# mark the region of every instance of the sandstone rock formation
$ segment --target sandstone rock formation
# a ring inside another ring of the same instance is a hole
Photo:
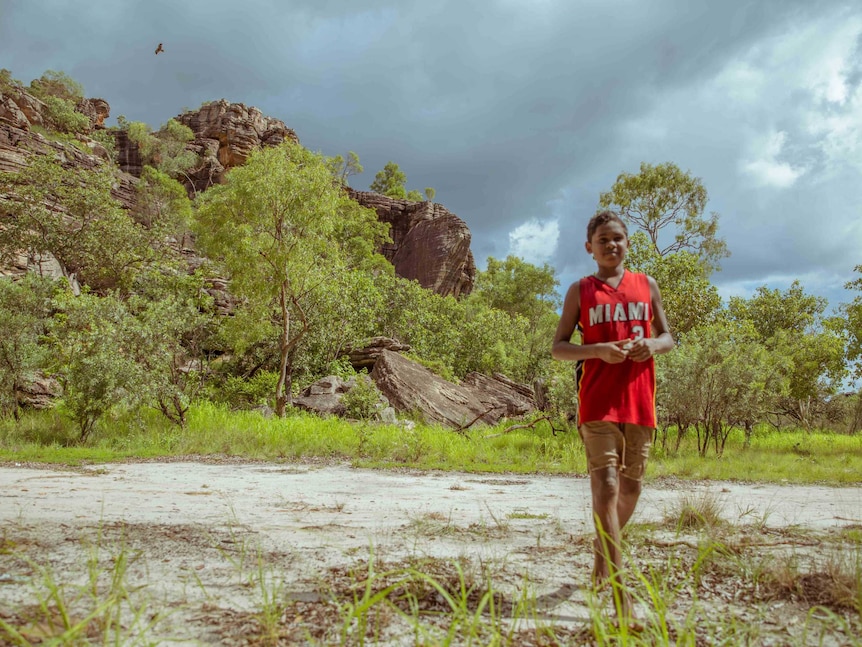
[[[424,287],[444,296],[467,296],[472,290],[476,274],[475,262],[470,248],[471,234],[465,222],[440,204],[395,199],[376,193],[350,190],[351,197],[364,206],[375,210],[380,220],[389,224],[392,243],[383,246],[382,253],[394,265],[397,275],[416,280]]]
[[[22,89],[18,89],[4,94],[0,93],[0,171],[14,172],[25,168],[31,155],[56,154],[69,167],[92,169],[106,162],[109,156],[103,147],[85,134],[78,135],[79,139],[91,149],[92,153],[88,154],[76,147],[51,140],[31,130],[32,126],[43,125],[41,110],[45,107],[43,103]],[[118,176],[118,181],[112,190],[112,194],[126,209],[134,204],[136,179],[129,174],[120,172]],[[90,111],[91,124],[100,122],[109,115],[110,109],[107,102],[101,99],[85,99],[78,105]],[[18,107],[17,113],[11,106]]]
[[[410,350],[410,346],[388,337],[379,336],[371,339],[363,348],[351,349],[346,353],[352,366],[356,371],[360,371],[364,369],[372,369],[377,359],[384,350],[389,350],[395,352],[406,352]]]
[[[37,374],[32,376],[21,388],[16,391],[16,396],[19,406],[37,409],[47,409],[54,406],[56,399],[61,396],[63,390],[59,382],[55,379],[41,374]]]
[[[359,375],[346,380],[336,376],[328,376],[319,380],[308,387],[297,397],[293,398],[293,405],[298,408],[316,413],[340,416],[347,416],[347,410],[342,401],[343,396],[356,386],[358,380],[369,380],[368,375]],[[387,401],[381,397],[380,409],[390,406]]]
[[[505,418],[516,418],[537,410],[536,400],[530,387],[515,382],[500,373],[489,376],[475,372],[467,375],[460,385],[445,380],[421,365],[399,354],[398,350],[407,350],[407,347],[390,338],[379,337],[373,339],[367,347],[350,351],[349,356],[354,368],[374,366],[369,376],[385,399],[382,405],[391,408],[384,411],[423,419],[430,424],[437,424],[456,429],[478,422],[494,424]],[[355,380],[346,381],[334,376],[329,376],[309,386],[294,401],[294,405],[305,410],[325,414],[343,416],[346,412],[341,398],[353,388]],[[368,379],[365,375],[358,379]]]
[[[110,116],[110,106],[106,100],[98,98],[84,98],[76,106],[76,111],[88,117],[91,130],[104,129],[104,120]]]
[[[456,429],[464,427],[477,420],[489,424],[495,424],[504,418],[513,415],[522,415],[533,409],[521,406],[518,396],[508,395],[502,398],[501,393],[506,387],[505,383],[497,381],[492,390],[485,390],[477,378],[473,384],[457,385],[438,376],[426,368],[392,351],[385,350],[380,354],[370,377],[397,412],[409,415],[420,414],[428,424],[437,424]]]
[[[244,163],[252,151],[263,146],[275,146],[286,140],[299,141],[294,131],[286,127],[281,120],[264,116],[259,109],[239,103],[230,103],[224,99],[203,105],[198,111],[188,111],[177,117],[177,121],[189,127],[195,135],[195,139],[189,149],[196,151],[202,163],[190,175],[195,191],[200,191],[222,181],[226,170]]]
[[[461,385],[472,392],[485,408],[498,407],[504,407],[503,415],[508,418],[518,417],[539,409],[532,389],[525,385],[518,383],[499,373],[495,373],[491,376],[475,372],[471,372],[463,378]]]

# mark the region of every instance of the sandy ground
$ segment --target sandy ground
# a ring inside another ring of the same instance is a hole
[[[493,567],[500,589],[518,590],[527,581],[551,624],[577,628],[588,616],[583,588],[589,580],[591,523],[589,485],[586,478],[368,470],[339,465],[173,462],[102,465],[73,470],[18,466],[0,467],[0,619],[29,631],[31,639],[55,631],[31,612],[47,569],[53,582],[67,586],[86,585],[88,558],[108,572],[121,555],[129,560],[127,580],[147,596],[139,620],[126,620],[129,645],[140,632],[179,644],[255,644],[261,624],[253,619],[273,592],[295,606],[284,612],[281,644],[328,643],[326,624],[336,625],[344,615],[320,607],[339,585],[348,588],[371,559],[388,564],[415,563],[422,560],[455,560]],[[633,523],[661,522],[683,497],[710,495],[720,502],[724,519],[739,526],[756,525],[761,532],[791,528],[819,533],[862,526],[862,487],[837,488],[664,481],[647,485]]]

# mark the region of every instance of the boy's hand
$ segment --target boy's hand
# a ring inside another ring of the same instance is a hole
[[[598,346],[598,358],[606,362],[613,364],[620,363],[626,360],[630,355],[630,348],[632,348],[632,340],[619,340],[619,341],[603,343]]]
[[[628,358],[632,359],[633,361],[642,362],[647,360],[654,355],[654,340],[651,338],[642,338],[638,340],[632,340],[628,352]]]

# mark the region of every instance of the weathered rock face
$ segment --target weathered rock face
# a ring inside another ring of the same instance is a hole
[[[506,382],[497,379],[487,378],[492,388],[488,390],[477,377],[472,384],[457,385],[441,378],[426,368],[394,352],[385,350],[380,354],[370,377],[397,412],[412,415],[418,413],[424,417],[426,422],[457,429],[465,426],[476,420],[489,424],[495,424],[505,417],[521,415],[535,409],[534,404],[531,408],[521,393],[511,391]]]
[[[396,352],[406,352],[410,350],[410,346],[399,342],[397,340],[387,337],[378,336],[371,339],[365,347],[350,350],[346,353],[353,368],[357,371],[374,368],[373,367],[377,359],[384,350]]]
[[[485,408],[504,409],[503,415],[508,418],[518,417],[538,409],[536,399],[532,389],[525,385],[517,383],[500,373],[494,373],[491,377],[474,371],[465,376],[461,383],[462,386],[472,392]]]
[[[192,176],[195,191],[203,190],[215,183],[220,183],[226,170],[244,163],[252,151],[263,146],[275,146],[286,140],[299,141],[294,131],[286,127],[281,120],[264,116],[259,109],[239,103],[230,103],[224,99],[206,104],[196,111],[189,111],[177,117],[177,121],[189,127],[196,137],[190,148],[198,154],[202,162],[201,167]]]
[[[439,204],[395,199],[372,192],[363,192],[350,190],[351,197],[364,206],[375,210],[380,220],[389,224],[392,243],[384,245],[382,253],[393,264],[398,275],[410,279],[415,279],[424,287],[444,296],[460,296],[469,294],[472,290],[476,274],[476,265],[470,248],[471,234],[465,222]]]
[[[294,398],[292,404],[298,408],[316,413],[340,416],[345,416],[348,412],[342,401],[342,397],[356,386],[358,380],[370,381],[368,375],[358,375],[345,380],[337,376],[329,376],[322,378],[305,389],[298,397]],[[388,407],[389,403],[381,396],[380,408]]]
[[[380,219],[390,225],[392,242],[380,250],[393,264],[399,276],[416,280],[424,287],[442,295],[463,296],[471,292],[477,270],[470,247],[471,235],[466,223],[439,204],[394,199],[372,192],[350,191],[350,196],[362,205],[374,209]],[[297,135],[280,120],[264,116],[257,108],[220,100],[181,115],[176,119],[194,131],[195,139],[187,147],[198,155],[199,163],[189,174],[190,192],[198,192],[223,181],[226,171],[245,162],[253,150],[263,146],[277,145],[286,140],[298,141]],[[94,155],[87,155],[73,147],[52,142],[30,130],[31,126],[43,123],[42,111],[44,104],[21,89],[6,96],[0,95],[0,171],[14,171],[25,167],[27,154],[44,154],[53,151],[62,154],[70,165],[93,168],[109,155],[95,142],[90,142]],[[135,180],[142,172],[143,162],[135,144],[128,140],[126,132],[118,132],[116,139],[116,159],[122,173],[113,194],[127,209],[133,205]],[[93,129],[102,128],[111,108],[103,99],[86,99],[79,103],[78,110],[87,115]]]
[[[63,162],[64,166],[88,169],[94,169],[109,159],[109,155],[106,150],[97,142],[82,134],[78,138],[90,147],[92,154],[88,154],[76,147],[52,141],[31,130],[33,125],[41,125],[44,121],[40,110],[45,107],[42,102],[21,90],[6,95],[0,94],[0,171],[15,172],[25,168],[31,155],[56,154]],[[112,195],[126,208],[130,208],[135,200],[135,178],[125,173],[119,173],[118,182],[112,189]],[[109,114],[109,105],[103,99],[86,99],[78,105],[89,106],[95,116]],[[17,106],[20,110],[14,111],[11,106]],[[22,114],[26,120],[21,120]]]
[[[100,129],[104,129],[104,120],[110,116],[110,106],[104,99],[96,98],[88,98],[80,101],[76,107],[76,111],[87,116],[90,121],[91,130]]]
[[[37,409],[44,409],[51,408],[55,403],[57,398],[61,396],[63,389],[57,380],[46,376],[42,374],[31,376],[31,377],[24,386],[16,391],[16,396],[19,406]]]

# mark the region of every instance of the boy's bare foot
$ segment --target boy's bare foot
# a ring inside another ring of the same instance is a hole
[[[608,581],[609,577],[609,572],[606,560],[598,538],[595,538],[593,543],[594,561],[594,565],[591,577],[593,587],[597,589],[603,588]]]

